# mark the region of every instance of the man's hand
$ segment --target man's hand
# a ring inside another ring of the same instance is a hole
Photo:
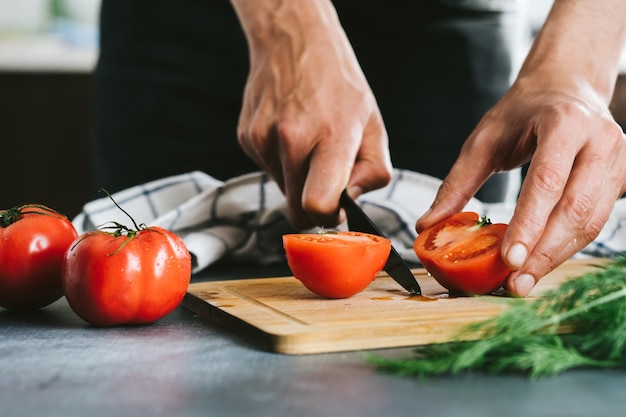
[[[273,177],[286,196],[290,218],[294,225],[304,228],[318,226],[333,227],[341,221],[338,203],[341,192],[347,186],[352,197],[386,185],[392,176],[387,135],[378,106],[330,2],[326,0],[232,1],[248,38],[251,66],[238,127],[239,142],[246,153]]]
[[[607,0],[592,3],[557,1],[515,83],[503,98],[487,113],[465,144],[457,161],[444,181],[430,210],[416,224],[418,232],[439,220],[463,208],[469,199],[492,173],[517,167],[530,160],[528,172],[522,186],[517,205],[503,242],[502,257],[513,271],[508,280],[508,288],[512,295],[526,296],[539,279],[584,247],[598,235],[608,218],[617,198],[626,190],[626,144],[621,127],[615,122],[608,108],[617,74],[617,67],[625,36],[626,7],[623,2]]]

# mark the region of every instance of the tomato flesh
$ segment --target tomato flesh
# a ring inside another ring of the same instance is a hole
[[[350,297],[366,289],[384,267],[388,258],[391,248],[391,241],[383,237],[360,232],[333,231],[316,234],[288,234],[283,236],[283,244],[286,254],[288,264],[295,277],[308,289],[318,295],[328,298],[345,298]]]
[[[478,213],[462,212],[451,216],[423,231],[416,239],[414,245],[414,250],[425,269],[444,287],[453,293],[462,294],[488,294],[500,288],[510,272],[502,260],[500,253],[502,238],[507,228],[507,224],[481,224]]]

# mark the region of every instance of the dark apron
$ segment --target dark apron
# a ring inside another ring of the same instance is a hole
[[[113,191],[157,178],[199,169],[222,180],[259,169],[238,147],[236,129],[248,67],[248,57],[245,39],[230,3],[226,0],[180,0],[175,2],[148,0],[103,0],[101,18],[101,54],[95,73],[94,189],[104,188]],[[450,6],[434,1],[413,2],[410,8],[405,1],[334,1],[343,25],[377,99],[389,134],[393,166],[444,178],[458,154],[461,145],[483,115],[507,91],[514,71],[513,56],[516,47],[515,26],[519,21],[516,11],[487,11]],[[498,174],[476,196],[484,201],[500,201],[506,192],[508,176]]]

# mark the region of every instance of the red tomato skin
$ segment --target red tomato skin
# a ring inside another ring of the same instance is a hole
[[[186,293],[191,277],[191,256],[182,240],[175,234],[159,227],[151,227],[140,231],[122,247],[128,236],[115,237],[103,231],[90,232],[77,238],[66,254],[63,266],[63,286],[66,298],[74,312],[85,321],[96,326],[107,326],[141,324],[153,323],[171,312],[180,304]]]
[[[289,234],[282,237],[289,267],[294,275],[307,289],[320,296],[333,299],[350,297],[366,289],[384,267],[388,258],[391,248],[391,241],[386,238],[365,233],[341,231],[323,234]],[[338,235],[358,236],[365,237],[364,242],[341,243],[337,241]]]
[[[63,258],[66,251],[77,236],[77,232],[68,218],[44,206],[29,206],[20,215],[17,221],[5,227],[0,227],[0,306],[14,310],[35,310],[49,305],[63,296],[61,270]]]
[[[415,253],[426,270],[445,288],[455,294],[478,295],[490,294],[502,286],[510,271],[502,260],[500,252],[502,238],[508,225],[500,223],[484,226],[467,235],[466,230],[474,227],[479,220],[479,214],[471,212],[461,212],[453,215],[422,232],[415,241],[414,246]],[[465,233],[456,241],[438,248],[433,241],[443,229],[453,231],[449,233]],[[482,246],[481,242],[490,242]],[[455,254],[463,255],[456,258]]]

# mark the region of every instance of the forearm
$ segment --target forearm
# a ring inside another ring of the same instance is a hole
[[[340,41],[342,48],[349,44],[340,24],[333,5],[329,0],[231,0],[246,36],[250,50],[251,58],[257,58],[255,54],[262,53],[269,48],[277,44],[284,46],[289,45],[290,52],[299,55],[303,54],[309,42],[329,42],[328,46],[332,48],[332,42]],[[298,58],[292,55],[291,59]]]
[[[542,74],[548,82],[558,77],[576,81],[577,87],[590,88],[608,104],[612,97],[615,81],[617,77],[620,57],[626,38],[626,2],[622,0],[555,0],[553,7],[543,27],[537,37],[520,72],[520,78],[530,74]]]
[[[318,84],[329,77],[334,78],[339,73],[347,83],[367,84],[354,52],[340,23],[333,5],[329,0],[231,0],[246,36],[249,49],[252,78],[260,72],[270,71],[276,75],[278,89],[275,93],[280,94],[283,98],[290,97],[299,88],[306,88],[307,81],[303,81],[303,77],[309,77],[308,83],[315,90]]]
[[[316,29],[324,25],[324,21],[331,21],[336,18],[332,4],[327,0],[230,0],[233,6],[249,41],[253,43],[259,42],[264,43],[280,34],[280,30],[299,31],[303,32]]]

